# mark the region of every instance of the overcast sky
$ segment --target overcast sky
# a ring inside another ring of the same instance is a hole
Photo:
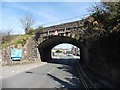
[[[0,5],[3,7],[0,7],[0,12],[3,14],[0,14],[0,19],[2,19],[2,22],[0,22],[0,27],[2,27],[2,30],[5,32],[10,29],[12,28],[13,29],[12,32],[14,34],[24,34],[24,31],[21,26],[20,19],[20,18],[24,17],[24,15],[28,14],[32,14],[36,21],[36,24],[32,27],[37,27],[42,25],[44,26],[48,26],[63,23],[72,21],[79,20],[82,18],[83,18],[89,14],[88,10],[91,9],[89,8],[95,4],[95,2],[1,2]],[[1,11],[2,9],[2,13]]]

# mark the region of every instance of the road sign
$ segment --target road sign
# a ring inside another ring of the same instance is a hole
[[[58,32],[56,30],[54,34],[56,37],[58,34]]]
[[[11,58],[13,61],[16,60],[21,60],[22,58],[22,49],[12,49],[11,52]]]

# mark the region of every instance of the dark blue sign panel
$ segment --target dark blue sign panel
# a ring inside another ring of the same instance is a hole
[[[11,52],[11,59],[14,60],[21,60],[22,58],[22,49],[12,49]]]

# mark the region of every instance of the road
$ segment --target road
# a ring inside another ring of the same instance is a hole
[[[46,62],[33,62],[35,63],[30,63],[17,65],[8,66],[4,66],[2,67],[1,65],[0,70],[1,73],[2,71],[2,74],[0,74],[0,79],[3,78],[9,77],[15,74],[20,73],[27,70],[40,66],[46,64]]]
[[[3,78],[2,81],[2,88],[63,88],[67,89],[74,88],[82,88],[83,86],[79,78],[78,79],[78,74],[75,67],[76,60],[70,59],[68,59],[70,58],[74,58],[71,56],[70,56],[65,59],[63,59],[57,60],[57,63],[48,63],[44,65],[32,68],[32,69],[27,70],[20,73],[18,73],[9,77]]]

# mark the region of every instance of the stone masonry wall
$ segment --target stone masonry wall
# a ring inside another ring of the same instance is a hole
[[[40,57],[38,60],[38,55],[39,57],[38,53],[39,54],[37,50],[36,43],[36,41],[34,39],[35,36],[34,35],[30,37],[29,37],[26,44],[24,45],[26,46],[22,46],[21,44],[16,45],[18,46],[13,45],[6,48],[2,49],[2,63],[3,65],[10,64],[10,65],[13,64],[28,63],[40,61]],[[22,60],[20,61],[12,61],[10,56],[10,52],[13,47],[14,50],[14,48],[18,49],[22,49]]]
[[[89,65],[92,69],[101,74],[105,76],[110,76],[108,77],[114,80],[119,81],[120,79],[120,43],[119,45],[120,39],[120,32],[116,33],[116,32],[112,33],[111,35],[103,37],[97,40],[92,44],[90,49],[88,50],[89,54]]]

